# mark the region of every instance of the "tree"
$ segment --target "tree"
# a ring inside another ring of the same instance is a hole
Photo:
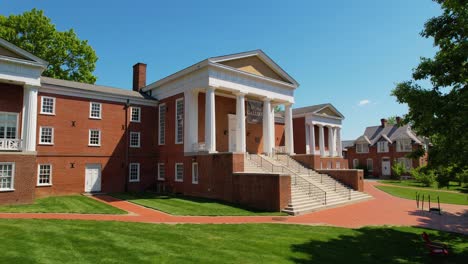
[[[18,15],[11,15],[7,17],[0,15],[0,37],[21,48],[49,62],[48,68],[44,71],[43,75],[50,77],[88,83],[93,83],[97,80],[93,73],[97,59],[95,52],[86,40],[80,40],[72,29],[62,32],[56,30],[55,26],[48,17],[45,16],[42,10],[33,9]]]
[[[441,5],[443,15],[429,19],[420,35],[426,38],[432,37],[438,50],[433,58],[421,58],[420,64],[413,71],[413,80],[399,83],[392,92],[398,102],[408,104],[409,110],[408,114],[404,117],[403,122],[412,124],[412,129],[416,131],[419,135],[429,137],[433,145],[430,149],[429,157],[431,166],[446,166],[450,164],[463,168],[468,167],[468,136],[467,132],[468,124],[468,12],[468,0],[433,0]],[[428,88],[422,88],[421,81],[429,81],[432,87]]]
[[[387,118],[387,124],[392,125],[396,125],[397,123],[397,119],[396,121],[397,116],[391,116]]]

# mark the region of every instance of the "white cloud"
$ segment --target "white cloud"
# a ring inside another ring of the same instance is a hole
[[[366,99],[359,101],[358,106],[363,106],[368,104],[372,102],[371,101],[367,99]]]

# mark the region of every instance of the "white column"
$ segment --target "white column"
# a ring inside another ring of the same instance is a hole
[[[306,154],[311,154],[310,143],[310,128],[309,124],[306,123],[305,126],[305,134],[306,150]]]
[[[323,157],[325,156],[325,152],[324,135],[324,129],[323,125],[318,125],[319,127],[319,142],[320,152],[320,156]]]
[[[38,90],[37,86],[24,85],[23,102],[23,117],[22,128],[23,150],[26,151],[36,151],[36,142],[37,120],[37,112]]]
[[[314,124],[310,124],[308,125],[309,129],[309,134],[308,136],[309,140],[309,144],[310,154],[315,155],[315,137],[314,128]]]
[[[335,145],[334,132],[334,128],[330,126],[328,127],[329,135],[329,152],[329,156],[332,157],[334,156],[335,150]]]
[[[272,142],[271,138],[272,134],[271,127],[272,129],[271,120],[272,122],[271,113],[271,103],[269,98],[265,98],[263,102],[263,152],[268,155],[272,153],[272,148],[271,144]]]
[[[270,149],[276,148],[275,147],[275,142],[276,144],[275,135],[275,108],[272,103],[270,107],[270,119],[271,117],[270,126],[271,124],[270,133]]]
[[[246,134],[245,113],[245,94],[243,93],[237,93],[236,96],[236,110],[237,124],[236,129],[237,127],[237,133],[236,138],[237,136],[236,145],[236,151],[239,152],[246,152]]]
[[[215,87],[209,87],[206,89],[205,108],[205,142],[207,151],[211,153],[216,152],[216,135],[215,112]]]
[[[341,129],[342,128],[338,127],[336,129],[336,137],[337,151],[337,155],[338,157],[342,157],[342,150],[341,133]]]
[[[292,111],[292,104],[285,104],[285,144],[286,152],[289,154],[294,154],[294,150],[293,133]]]
[[[198,98],[199,90],[192,90],[184,92],[185,105],[184,103],[184,152],[193,152],[194,150],[193,146],[198,143]]]

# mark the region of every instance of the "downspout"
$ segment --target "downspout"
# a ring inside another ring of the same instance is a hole
[[[128,125],[128,110],[130,106],[130,101],[128,98],[125,105],[125,129],[124,133],[125,137],[125,151],[124,155],[125,159],[125,174],[126,172],[124,179],[125,180],[124,185],[124,191],[127,192],[128,190],[128,178],[127,180],[129,173],[129,144]]]

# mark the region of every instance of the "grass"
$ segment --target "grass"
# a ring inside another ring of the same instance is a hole
[[[381,185],[375,187],[394,196],[414,200],[416,199],[416,192],[421,193],[421,200],[424,194],[426,202],[429,194],[431,198],[431,202],[437,203],[437,196],[439,196],[441,203],[451,204],[468,205],[468,196],[467,194],[451,192],[445,192],[433,190],[427,189],[429,190],[420,190],[405,188],[394,186],[385,186]]]
[[[121,193],[117,194],[112,194],[114,197],[147,207],[175,215],[206,216],[248,216],[271,215],[288,215],[280,212],[264,212],[242,207],[216,200],[177,195],[179,196],[165,196],[149,193]]]
[[[399,181],[395,180],[379,180],[379,182],[386,184],[388,184],[398,186],[411,187],[429,189],[439,189],[436,183],[435,183],[428,187],[425,186],[421,183],[415,180],[403,180]],[[461,186],[456,182],[450,181],[449,186],[448,188],[445,187],[440,189],[441,190],[457,191],[458,192],[468,193],[468,185],[462,186]]]
[[[2,262],[7,263],[227,263],[414,263],[429,263],[434,257],[430,257],[419,235],[424,231],[430,235],[431,239],[443,241],[451,246],[451,255],[441,260],[447,263],[464,263],[468,257],[468,243],[467,236],[411,227],[369,227],[358,229],[349,229],[333,227],[274,224],[248,224],[226,225],[180,224],[176,225],[112,222],[61,220],[9,220],[0,220],[0,237],[7,239],[8,243],[2,243]]]
[[[36,199],[34,204],[22,205],[16,205],[0,206],[0,212],[17,213],[70,213],[93,214],[126,214],[127,212],[85,196],[77,195],[71,196],[56,196]]]

